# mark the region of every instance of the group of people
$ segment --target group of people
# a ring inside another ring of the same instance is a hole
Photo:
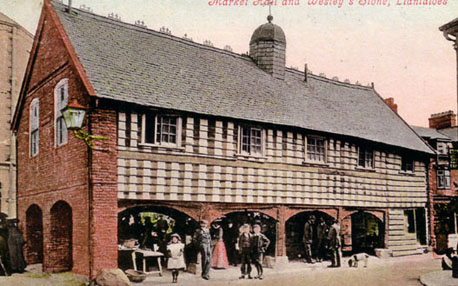
[[[341,246],[340,227],[335,219],[331,219],[329,226],[322,216],[317,224],[315,215],[310,215],[307,220],[304,226],[303,240],[304,246],[306,263],[315,263],[315,261],[320,262],[324,260],[329,256],[331,263],[330,267],[341,267]]]
[[[262,233],[260,224],[257,223],[253,225],[253,232],[251,232],[251,226],[248,224],[244,224],[241,228],[241,232],[236,243],[236,247],[241,259],[241,274],[240,279],[249,278],[247,279],[252,279],[251,273],[252,269],[251,264],[255,265],[257,272],[257,276],[253,277],[256,279],[263,279],[263,257],[271,241]],[[224,243],[222,239],[222,231],[220,231],[219,240],[212,251],[212,237],[208,225],[208,221],[202,220],[200,223],[200,228],[195,231],[193,238],[193,242],[197,247],[201,255],[202,278],[206,280],[210,278],[209,274],[212,264],[218,266],[219,260],[224,259],[225,253]]]
[[[25,241],[22,233],[18,227],[18,219],[6,219],[6,216],[0,216],[0,271],[3,275],[7,276],[13,273],[22,273],[25,271],[26,265],[23,252],[23,248],[25,244]]]

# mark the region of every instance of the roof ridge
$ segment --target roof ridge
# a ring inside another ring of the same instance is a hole
[[[172,40],[185,44],[196,47],[213,51],[251,61],[251,58],[246,54],[241,54],[221,48],[210,46],[177,36],[160,32],[153,29],[118,20],[112,19],[106,16],[73,7],[72,8],[72,13],[80,13],[93,18],[126,28],[141,32]],[[53,5],[58,6],[64,8],[68,5],[55,1],[51,1]]]
[[[373,90],[373,88],[371,87],[360,85],[350,83],[342,82],[338,80],[331,79],[326,77],[317,75],[312,73],[308,73],[308,77],[309,76],[317,80],[333,84],[350,88],[366,90]],[[289,67],[285,67],[287,72],[303,76],[304,72],[294,68]]]

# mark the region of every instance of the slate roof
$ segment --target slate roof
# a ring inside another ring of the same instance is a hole
[[[456,30],[458,27],[458,18],[455,18],[455,19],[445,24],[440,27],[439,28],[440,31],[445,31],[451,28],[455,28],[452,30]]]
[[[419,135],[424,138],[430,139],[437,140],[437,139],[447,141],[451,141],[451,139],[447,136],[441,133],[437,130],[432,128],[421,127],[417,126],[411,126],[414,131]]]
[[[448,128],[440,129],[437,131],[444,135],[451,139],[453,141],[458,141],[458,127],[456,126]]]
[[[278,80],[257,67],[249,57],[191,42],[187,40],[118,21],[76,9],[70,14],[65,11],[66,6],[53,2],[54,7],[91,82],[98,97],[148,106],[259,122],[298,127],[306,129],[345,135],[428,153],[433,152],[414,131],[396,114],[389,108],[373,89],[329,80],[318,76],[310,75],[307,83],[304,82],[304,74],[287,68],[285,80]]]

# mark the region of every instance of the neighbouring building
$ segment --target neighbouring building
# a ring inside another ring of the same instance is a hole
[[[185,231],[185,222],[221,219],[239,223],[259,219],[272,242],[268,252],[279,260],[296,259],[299,255],[304,218],[312,214],[328,219],[335,218],[341,223],[345,251],[373,251],[379,248],[398,256],[419,253],[418,236],[426,246],[428,237],[426,210],[427,196],[426,183],[427,165],[434,152],[384,101],[373,88],[338,81],[285,67],[286,39],[283,30],[269,20],[255,30],[249,43],[249,55],[241,55],[110,18],[45,0],[12,129],[17,134],[18,154],[18,213],[27,242],[26,257],[29,262],[41,262],[47,272],[70,270],[93,277],[101,268],[118,268],[118,243],[130,234],[127,222],[147,213],[160,213],[173,218],[177,231]],[[108,140],[95,141],[93,150],[66,130],[60,110],[74,100],[89,108],[83,130],[95,136],[106,136]]]
[[[458,197],[457,187],[458,185],[458,170],[451,168],[450,155],[450,150],[455,146],[458,141],[456,121],[456,115],[453,111],[441,112],[443,113],[432,114],[429,119],[429,128],[413,126],[412,128],[435,150],[436,156],[432,158],[428,170],[429,212],[430,223],[429,227],[431,234],[432,245],[435,250],[440,253],[444,252],[448,245],[448,236],[451,234],[458,234],[457,229],[456,210],[450,208],[453,199]]]
[[[33,40],[33,35],[17,23],[5,15],[0,12],[0,64],[0,104],[0,212],[12,217],[16,217],[16,141],[10,128],[13,115],[20,92],[21,86]]]

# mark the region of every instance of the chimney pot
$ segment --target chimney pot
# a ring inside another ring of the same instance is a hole
[[[398,105],[394,103],[394,99],[395,98],[392,97],[384,99],[385,103],[396,113],[398,113]]]

